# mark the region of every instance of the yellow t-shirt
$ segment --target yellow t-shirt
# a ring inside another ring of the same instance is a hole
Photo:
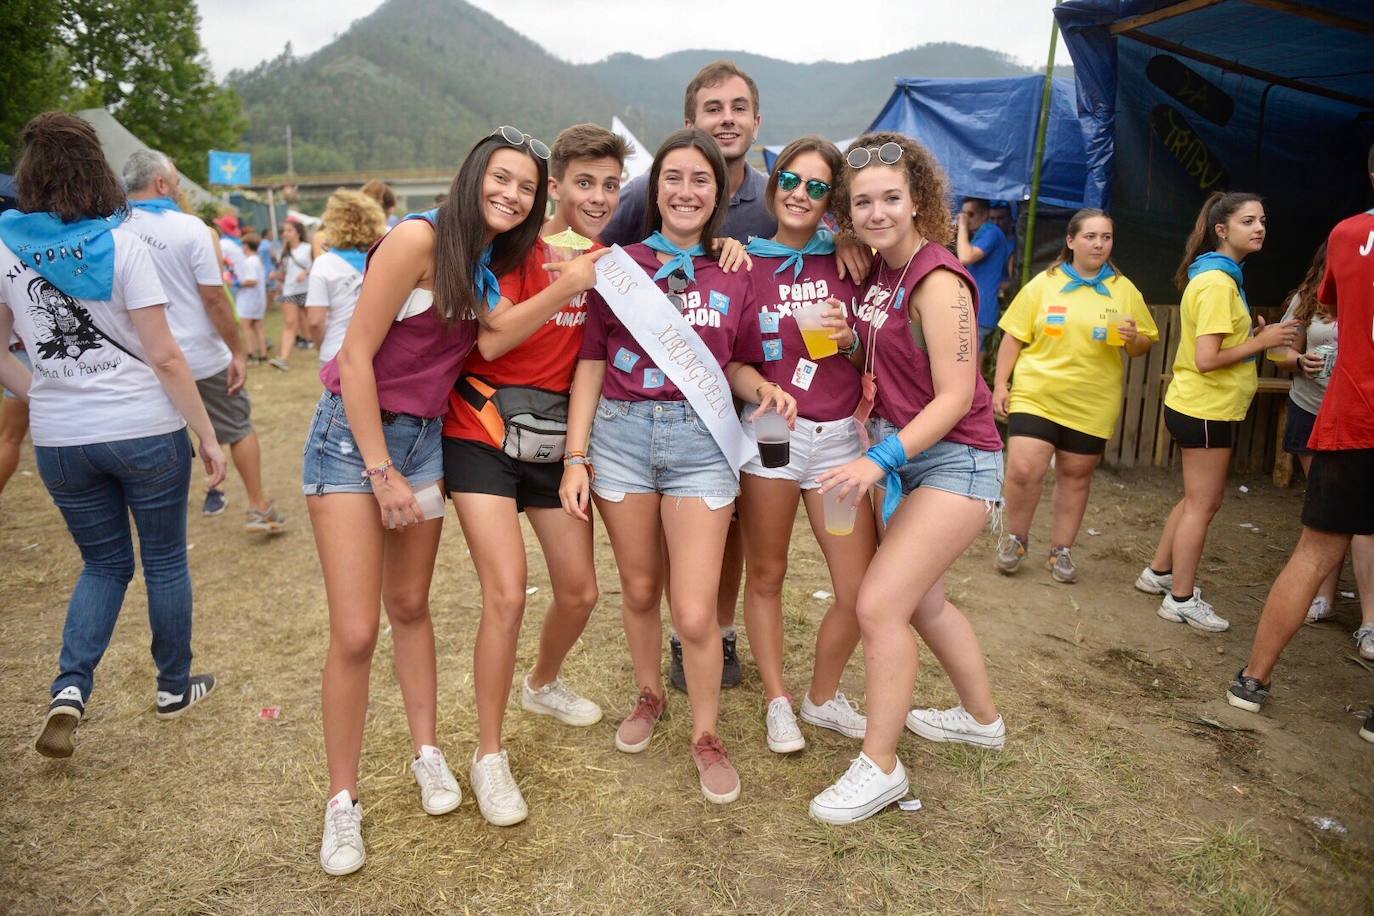
[[[1239,421],[1244,419],[1257,387],[1257,367],[1255,357],[1205,373],[1198,370],[1196,362],[1196,342],[1199,337],[1210,334],[1223,334],[1221,347],[1225,349],[1239,345],[1251,337],[1251,316],[1234,281],[1221,270],[1210,270],[1200,274],[1190,281],[1183,293],[1181,304],[1181,336],[1173,367],[1173,376],[1165,398],[1165,405],[1178,412],[1194,418],[1218,421]]]
[[[1009,412],[1034,414],[1077,431],[1103,439],[1111,439],[1120,416],[1124,370],[1123,348],[1106,343],[1107,327],[1127,317],[1134,318],[1139,333],[1158,342],[1158,329],[1137,288],[1125,277],[1119,274],[1105,282],[1112,296],[1106,298],[1090,287],[1079,287],[1067,293],[1060,291],[1072,279],[1060,270],[1040,273],[1021,289],[999,322],[1003,331],[1025,344],[1015,364],[1009,403]]]

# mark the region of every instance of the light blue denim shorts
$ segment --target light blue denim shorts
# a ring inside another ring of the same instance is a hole
[[[334,493],[372,493],[371,482],[362,476],[366,466],[352,434],[341,397],[325,391],[318,402],[305,447],[303,465],[303,491],[307,496]],[[382,427],[389,454],[396,469],[406,477],[413,490],[444,479],[442,444],[442,417],[421,418],[400,414],[384,419]]]
[[[959,443],[942,440],[909,460],[899,471],[904,496],[921,487],[936,489],[984,501],[991,508],[1001,506],[1004,477],[1003,454],[1001,450],[990,451]],[[870,422],[871,439],[876,443],[900,431],[900,427],[876,415]]]
[[[599,498],[619,503],[626,494],[655,493],[675,497],[701,498],[712,511],[730,505],[739,491],[738,478],[706,426],[686,401],[621,401],[602,399],[597,408],[590,441],[589,456],[595,470],[593,490]]]

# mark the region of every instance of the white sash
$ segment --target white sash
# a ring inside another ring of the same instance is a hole
[[[736,473],[758,451],[745,436],[735,411],[729,383],[717,360],[699,336],[640,266],[617,245],[596,263],[597,281],[595,287],[616,316],[659,369],[676,385],[702,420]]]

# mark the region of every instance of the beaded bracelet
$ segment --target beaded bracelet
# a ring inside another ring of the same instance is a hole
[[[388,469],[394,466],[392,460],[389,456],[387,459],[375,466],[364,470],[361,476],[363,480],[369,480],[375,477],[380,476],[385,483],[389,480],[388,473]]]
[[[564,456],[564,463],[565,467],[580,465],[586,467],[589,477],[594,479],[595,475],[595,470],[591,460],[583,454],[575,452],[571,452]]]

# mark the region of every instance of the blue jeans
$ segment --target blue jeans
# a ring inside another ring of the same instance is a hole
[[[193,454],[188,434],[184,429],[168,434],[84,446],[35,447],[38,470],[81,553],[84,566],[69,601],[57,677],[52,686],[53,695],[74,684],[89,701],[95,669],[109,645],[135,565],[129,517],[131,511],[137,528],[146,588],[158,689],[180,695],[188,686],[191,665],[192,593],[187,557],[187,506]]]

